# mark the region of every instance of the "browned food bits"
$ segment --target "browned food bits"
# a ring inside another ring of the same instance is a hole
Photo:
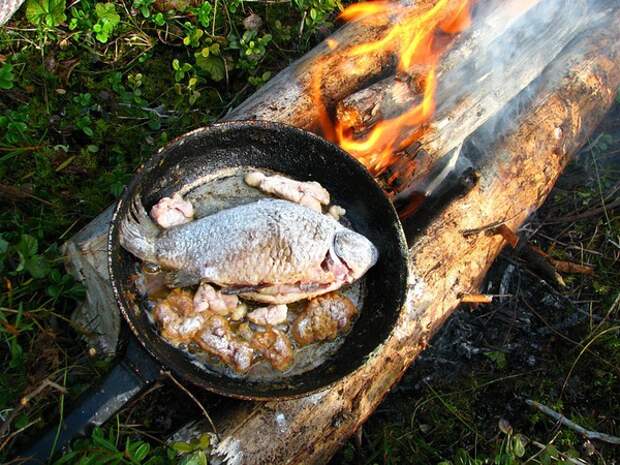
[[[254,333],[251,344],[271,365],[275,370],[284,371],[292,365],[294,358],[293,347],[288,337],[280,331],[274,328],[269,328],[262,332],[258,332]]]
[[[236,371],[240,373],[246,372],[252,365],[254,358],[254,350],[250,344],[234,334],[226,318],[211,312],[204,312],[207,319],[203,329],[199,332],[195,338],[196,343],[204,350],[220,358],[222,362],[231,367]]]
[[[255,324],[263,326],[274,326],[286,322],[287,318],[287,305],[282,304],[266,307],[261,307],[254,310],[247,315],[250,321]]]
[[[178,289],[178,288],[172,290],[168,295],[162,302],[165,302],[174,308],[179,315],[190,315],[194,313],[193,296],[191,292],[186,290]]]
[[[188,343],[200,329],[205,322],[202,316],[194,314],[192,295],[190,292],[179,289],[174,289],[166,298],[159,301],[153,311],[153,316],[160,326],[162,336],[174,344]]]
[[[334,292],[313,299],[309,302],[304,310],[295,320],[292,325],[292,334],[298,344],[304,346],[316,342],[336,339],[338,335],[347,331],[358,313],[358,311],[354,304],[346,297],[338,293]]]

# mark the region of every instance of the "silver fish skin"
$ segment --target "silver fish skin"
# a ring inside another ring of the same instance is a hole
[[[130,208],[131,212],[119,225],[121,246],[142,260],[159,264],[162,268],[172,271],[173,285],[186,286],[204,281],[220,285],[225,292],[238,294],[245,298],[259,302],[279,304],[293,302],[329,292],[360,278],[376,263],[378,256],[377,248],[365,237],[345,227],[330,217],[289,201],[274,199],[266,199],[218,212],[212,215],[161,231],[147,214],[138,197]]]

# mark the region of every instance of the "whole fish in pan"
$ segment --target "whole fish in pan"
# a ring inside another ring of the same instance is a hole
[[[337,289],[362,277],[378,260],[378,250],[365,236],[347,228],[331,217],[292,202],[276,199],[266,199],[232,208],[164,230],[160,229],[147,214],[139,198],[134,198],[130,213],[119,226],[121,244],[127,250],[144,261],[157,264],[169,272],[170,286],[185,287],[204,281],[221,286],[225,293],[233,293],[254,301],[275,304],[289,303],[323,294]]]

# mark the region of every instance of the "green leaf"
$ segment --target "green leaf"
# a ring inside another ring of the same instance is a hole
[[[4,255],[7,252],[9,244],[8,241],[6,241],[0,234],[0,254]]]
[[[65,10],[66,6],[66,0],[28,0],[26,6],[26,17],[33,25],[42,26],[54,27],[60,24],[66,20]]]
[[[139,463],[143,461],[146,457],[150,451],[150,446],[148,443],[141,441],[131,442],[127,438],[126,449],[126,454],[130,457],[132,461]]]
[[[114,29],[120,23],[120,17],[116,11],[115,5],[112,3],[97,3],[95,6],[95,10],[96,14],[99,19],[93,28],[96,33],[96,39],[105,44],[112,34]]]
[[[17,245],[16,248],[24,257],[28,258],[34,255],[38,252],[38,242],[36,238],[27,234],[22,234],[20,241]]]
[[[491,360],[494,361],[497,367],[497,368],[502,369],[506,368],[507,364],[506,354],[504,352],[496,351],[492,351],[494,352],[489,352],[484,354]]]
[[[515,455],[520,458],[524,456],[525,454],[525,448],[524,444],[520,435],[515,435],[512,439],[512,448]]]
[[[198,20],[202,26],[206,28],[210,25],[211,21],[211,14],[212,8],[211,4],[205,1],[196,11]]]
[[[13,66],[9,63],[5,63],[0,69],[0,89],[3,89],[7,90],[12,88],[13,86],[14,75],[12,74]]]
[[[39,255],[35,255],[29,259],[25,263],[24,268],[31,274],[33,278],[37,278],[37,279],[45,277],[49,273],[50,269],[49,264],[45,258]]]
[[[92,439],[95,444],[100,446],[105,449],[113,452],[117,452],[117,449],[115,445],[104,437],[103,431],[97,426],[92,433]]]
[[[202,450],[206,449],[210,446],[211,442],[211,438],[210,434],[206,433],[205,433],[198,438],[198,448],[199,446]]]
[[[163,26],[165,23],[165,17],[162,12],[158,12],[152,19],[153,22],[158,26]]]
[[[115,26],[120,22],[120,16],[117,14],[115,6],[113,3],[97,3],[95,6],[95,11],[98,18],[102,20],[107,20]]]
[[[23,364],[23,350],[21,346],[17,341],[17,338],[12,338],[11,341],[10,347],[11,359],[9,364],[9,368],[17,368]]]
[[[182,442],[178,441],[171,444],[171,448],[177,452],[180,453],[187,453],[191,452],[195,449],[194,448],[191,444],[184,442]]]
[[[179,463],[179,465],[208,465],[206,454],[201,450],[193,453],[183,458]]]
[[[15,429],[19,429],[23,428],[27,425],[29,421],[29,417],[24,413],[21,413],[16,419],[14,425]]]
[[[150,446],[148,443],[142,442],[135,452],[134,457],[138,462],[140,462],[145,459],[148,454],[150,451]]]
[[[195,55],[196,61],[196,65],[210,77],[214,81],[218,82],[225,78],[225,71],[224,64],[223,60],[219,57],[212,55],[205,57],[200,52]]]

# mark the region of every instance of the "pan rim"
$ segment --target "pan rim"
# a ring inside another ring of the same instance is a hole
[[[253,127],[270,131],[277,130],[285,130],[313,140],[319,144],[329,144],[360,168],[359,173],[376,186],[383,196],[390,215],[394,220],[396,245],[404,263],[403,287],[393,305],[394,311],[397,315],[401,315],[406,303],[407,285],[409,278],[409,256],[404,231],[393,204],[389,200],[374,178],[360,162],[342,149],[319,136],[310,132],[284,123],[258,120],[232,120],[215,123],[198,128],[178,136],[155,152],[150,158],[138,166],[132,179],[124,189],[114,208],[107,238],[107,263],[110,280],[116,304],[131,332],[130,337],[135,337],[155,361],[185,380],[194,384],[181,370],[161,360],[155,349],[141,334],[132,319],[116,282],[115,272],[113,268],[113,256],[114,236],[117,229],[117,219],[124,203],[128,201],[131,193],[139,183],[147,169],[157,165],[175,147],[183,145],[189,137],[217,131],[231,131]],[[394,330],[393,324],[387,335],[351,369],[340,376],[321,385],[303,390],[288,393],[281,390],[276,393],[265,393],[258,391],[254,394],[246,394],[219,388],[209,381],[197,386],[228,397],[247,400],[261,400],[294,399],[321,392],[347,379],[365,366],[366,361],[383,346]],[[252,382],[243,383],[243,378],[225,377],[252,388]]]

